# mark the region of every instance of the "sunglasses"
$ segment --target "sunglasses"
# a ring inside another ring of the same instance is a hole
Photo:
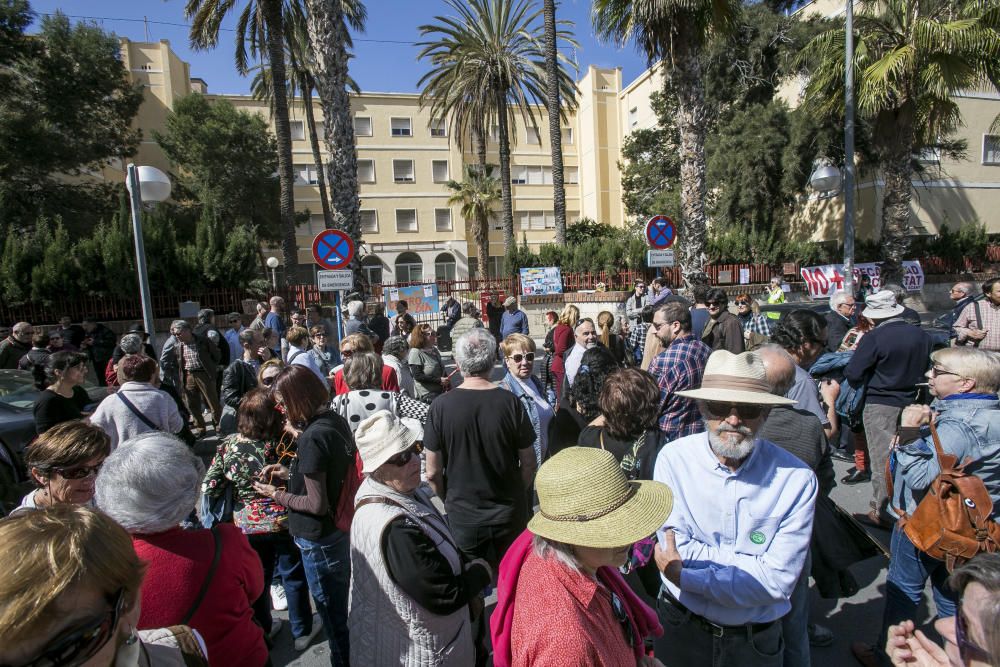
[[[535,359],[535,355],[532,351],[524,354],[516,354],[510,355],[509,359],[513,361],[514,363],[519,364],[526,359],[529,362],[533,362]]]
[[[94,466],[53,467],[52,471],[57,473],[65,479],[70,480],[81,480],[98,474],[103,464],[99,464]]]
[[[611,602],[613,611],[615,616],[622,628],[630,647],[635,643],[635,636],[631,621],[628,617],[624,604],[617,594],[611,591]]]
[[[957,377],[962,377],[961,375],[955,372],[936,366],[932,366],[930,373],[930,376],[935,378],[942,375],[953,375]]]
[[[276,378],[276,375],[274,376],[263,377],[261,381],[264,386],[268,387],[272,386]]]
[[[767,408],[767,406],[747,404],[740,404],[710,401],[703,401],[705,411],[712,419],[724,419],[728,417],[735,408],[740,419],[757,419]]]
[[[111,639],[125,605],[125,589],[121,588],[113,598],[107,599],[112,608],[100,618],[90,621],[87,625],[72,629],[48,643],[49,648],[22,667],[60,667],[80,664],[88,660],[101,650]],[[0,667],[10,667],[1,664]]]
[[[353,350],[347,349],[349,350],[341,350],[341,354],[342,358],[348,358],[354,354]]]
[[[738,306],[746,306],[750,305],[750,301],[744,300],[736,300],[735,303]]]
[[[968,627],[962,609],[961,599],[957,604],[955,619],[955,626],[956,644],[959,650],[960,656],[964,664],[968,665],[973,661],[979,661],[990,665],[995,664],[992,655],[987,651],[972,641],[969,637]]]
[[[423,446],[421,442],[416,442],[408,449],[387,459],[386,463],[399,467],[405,466],[410,461],[413,456],[418,455],[423,451]]]
[[[706,301],[706,306],[713,307],[718,307],[722,305],[722,303],[718,301]]]

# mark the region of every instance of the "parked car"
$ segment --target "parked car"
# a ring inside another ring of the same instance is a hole
[[[33,415],[33,407],[39,392],[35,387],[31,371],[0,369],[0,442],[9,450],[17,454],[35,437],[35,427]],[[88,379],[83,386],[92,400],[92,406],[88,408],[88,412],[107,396],[107,388],[97,385]]]

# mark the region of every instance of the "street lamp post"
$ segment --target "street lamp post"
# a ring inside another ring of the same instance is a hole
[[[133,225],[136,259],[145,332],[152,338],[154,331],[154,316],[151,300],[143,237],[141,215],[143,202],[155,203],[168,199],[171,189],[170,180],[163,172],[153,167],[131,164],[127,166],[126,186],[130,194],[131,213]]]
[[[276,257],[272,256],[267,259],[266,262],[267,266],[271,269],[272,277],[272,286],[274,291],[277,291],[276,269],[279,265],[279,261]]]

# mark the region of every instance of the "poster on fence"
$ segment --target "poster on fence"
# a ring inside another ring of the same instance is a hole
[[[522,295],[562,294],[563,290],[561,271],[558,267],[542,267],[538,268],[520,268],[521,291]]]
[[[408,312],[416,318],[420,314],[430,314],[439,312],[438,289],[437,284],[428,284],[426,285],[416,285],[405,287],[383,288],[383,296],[386,306],[386,316],[392,321],[397,314],[396,307],[396,302],[400,300],[406,301],[408,306]]]
[[[843,263],[801,268],[800,273],[807,286],[812,299],[827,299],[835,292],[844,288]],[[908,291],[919,291],[924,286],[924,275],[919,261],[903,261],[904,272],[903,287]],[[877,290],[881,287],[880,272],[880,267],[878,263],[861,263],[854,266],[854,280],[856,285],[861,275],[868,275],[871,279],[872,287]]]

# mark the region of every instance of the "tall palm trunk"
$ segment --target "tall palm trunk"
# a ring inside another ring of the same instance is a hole
[[[475,129],[473,131],[476,148],[477,159],[480,170],[481,173],[485,173],[487,162],[487,147],[485,133],[483,130]]]
[[[881,215],[882,231],[880,240],[885,261],[881,267],[882,283],[902,283],[902,261],[910,246],[909,227],[912,188],[912,162],[911,157],[915,140],[913,103],[903,103],[895,112],[883,113],[877,120],[877,130],[883,154],[880,160],[885,180]]]
[[[280,0],[267,0],[262,3],[263,17],[267,27],[267,49],[274,90],[274,115],[278,156],[278,170],[280,189],[279,205],[281,226],[282,252],[285,269],[285,282],[289,285],[296,284],[298,277],[298,250],[296,238],[294,196],[294,181],[289,114],[286,83],[287,79],[284,56],[284,41],[282,8]]]
[[[361,241],[358,190],[356,167],[357,161],[349,93],[347,89],[348,77],[348,33],[344,18],[342,0],[307,0],[309,38],[315,64],[315,79],[326,126],[325,138],[328,156],[326,165],[328,181],[331,191],[331,216],[334,226],[346,232],[359,248]],[[360,264],[356,254],[352,265],[357,275]]]
[[[667,68],[668,94],[673,93],[677,101],[676,123],[679,131],[679,149],[682,223],[679,230],[680,263],[683,279],[688,286],[707,281],[702,267],[706,260],[706,219],[705,206],[706,188],[705,129],[707,114],[701,65],[696,46],[683,38],[684,31],[678,31],[675,44],[674,66]]]
[[[543,8],[544,18],[544,43],[547,99],[546,100],[552,160],[553,196],[555,223],[555,243],[562,246],[566,241],[566,212],[563,159],[561,141],[560,104],[555,17],[555,0],[544,0]]]
[[[322,160],[312,101],[312,89],[307,84],[302,91],[302,96],[305,107],[306,120],[314,162],[317,170],[317,182],[320,194],[321,204],[324,217],[324,225],[326,229],[334,228],[332,220],[326,183],[326,167]]]
[[[502,198],[502,225],[504,252],[505,257],[515,246],[513,226],[512,193],[510,171],[510,143],[506,102],[506,96],[500,92],[497,101],[497,109],[500,177]]]
[[[489,221],[487,215],[477,216],[473,223],[473,237],[476,245],[477,259],[477,279],[486,280],[489,257]],[[487,149],[486,138],[483,131],[479,129],[473,130],[480,176],[485,176],[487,169]]]

